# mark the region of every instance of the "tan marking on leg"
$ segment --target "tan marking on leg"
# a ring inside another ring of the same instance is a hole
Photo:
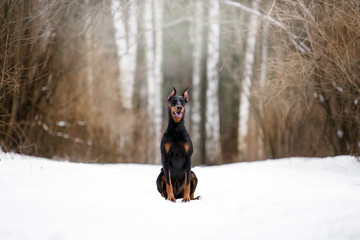
[[[190,183],[188,184],[186,183],[187,175],[186,170],[185,173],[184,188],[184,193],[183,200],[181,201],[185,202],[189,202],[190,200]]]
[[[197,185],[194,174],[192,172],[191,175],[190,183],[193,187],[193,189],[191,189],[190,196],[190,200],[197,200],[201,197],[200,196],[194,197],[194,193],[196,188],[196,183]]]
[[[161,195],[161,196],[165,198],[166,200],[166,194],[165,193],[166,189],[165,191],[166,186],[166,182],[164,174],[161,179],[161,185],[160,183],[161,187],[161,192],[162,190]]]
[[[171,180],[170,169],[169,172],[169,184],[166,184],[167,196],[167,200],[169,200],[175,202],[176,200],[174,196],[172,182],[171,184]]]

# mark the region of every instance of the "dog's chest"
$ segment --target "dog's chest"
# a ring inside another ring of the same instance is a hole
[[[168,156],[172,158],[184,158],[187,153],[190,147],[188,143],[184,142],[168,142],[164,144],[165,147],[165,151]]]
[[[167,153],[169,161],[170,159],[170,163],[174,169],[181,169],[184,167],[185,161],[185,157],[187,153],[188,149],[188,144],[183,142],[179,142],[177,143],[172,143],[170,147],[168,152]]]

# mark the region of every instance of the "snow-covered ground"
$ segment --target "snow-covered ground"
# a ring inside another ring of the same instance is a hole
[[[61,162],[12,154],[0,153],[0,240],[46,239],[57,240],[64,239],[85,240],[94,239],[273,239],[325,240],[338,239],[360,239],[360,164],[354,157],[344,156],[329,158],[295,158],[209,167],[197,167],[193,169],[199,180],[196,195],[201,195],[201,200],[186,203],[165,201],[156,190],[155,181],[161,166],[126,164],[101,165]]]

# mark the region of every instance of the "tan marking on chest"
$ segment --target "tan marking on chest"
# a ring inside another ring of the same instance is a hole
[[[189,143],[184,142],[183,144],[182,142],[182,144],[184,148],[186,153],[188,152],[190,146]]]
[[[165,152],[168,153],[171,147],[172,143],[171,142],[167,142],[165,143],[164,144]]]

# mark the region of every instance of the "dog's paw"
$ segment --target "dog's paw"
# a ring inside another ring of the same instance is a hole
[[[171,196],[166,199],[166,200],[173,201],[171,202],[176,202],[176,200],[174,196]]]
[[[190,197],[184,197],[182,201],[183,202],[190,202]]]

